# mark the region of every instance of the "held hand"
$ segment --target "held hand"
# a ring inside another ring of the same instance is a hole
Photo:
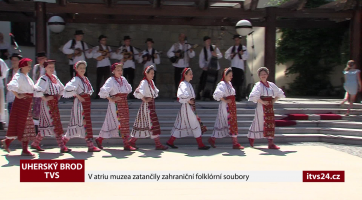
[[[208,70],[208,67],[206,66],[202,68],[205,72],[206,71]]]
[[[224,102],[228,104],[232,102],[230,99],[225,100]]]
[[[244,51],[239,51],[239,54],[242,55],[244,54]]]
[[[150,102],[152,99],[151,97],[145,97],[141,99],[146,103]]]
[[[269,102],[265,101],[262,101],[261,99],[261,104],[266,106],[269,105]]]
[[[18,94],[17,97],[18,99],[22,99],[27,98],[27,95],[25,94]]]
[[[195,100],[193,99],[191,100],[189,100],[188,103],[194,105],[195,104]]]
[[[190,50],[189,48],[190,53],[194,52],[193,51],[192,47]]]
[[[175,53],[176,58],[177,57],[180,57],[180,53]]]
[[[217,57],[217,55],[215,51],[212,51],[212,56]]]
[[[90,53],[94,50],[92,49],[90,49],[89,48],[88,53]]]
[[[79,96],[77,97],[80,102],[84,102],[85,100],[83,97]]]
[[[49,97],[44,97],[44,100],[47,102],[54,99],[54,97],[52,96],[47,96]]]
[[[120,100],[120,97],[112,97],[111,100],[112,102],[116,102]]]
[[[77,49],[75,49],[74,52],[74,54],[79,54],[81,52]]]
[[[157,54],[155,54],[153,55],[156,60],[158,58]]]

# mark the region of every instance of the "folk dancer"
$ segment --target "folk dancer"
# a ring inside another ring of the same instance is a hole
[[[207,80],[209,73],[208,71],[211,60],[213,58],[221,59],[223,57],[221,52],[220,52],[219,48],[214,45],[211,45],[211,39],[209,36],[205,36],[203,39],[205,45],[203,49],[201,51],[199,55],[199,67],[203,70],[200,78],[198,87],[198,91],[196,95],[196,100],[200,100],[200,96],[202,96],[205,98],[212,98],[212,94],[209,95],[211,96],[205,96],[200,94],[204,92],[204,90]],[[219,61],[217,61],[217,71],[213,72],[214,76],[213,75],[214,80],[212,80],[213,87],[212,91],[214,91],[216,84],[218,76],[218,71],[220,67]],[[212,75],[211,73],[210,76]]]
[[[139,63],[142,63],[144,66],[144,71],[148,66],[152,66],[151,65],[154,67],[153,72],[154,70],[154,75],[153,82],[157,83],[156,82],[156,80],[157,70],[156,65],[160,64],[160,56],[158,51],[154,48],[153,49],[154,42],[152,38],[147,38],[145,43],[147,44],[147,49],[142,52],[141,55],[143,56],[139,56]]]
[[[17,53],[13,53],[10,57],[11,63],[11,68],[8,70],[6,79],[5,83],[8,84],[12,79],[15,74],[18,73],[19,67],[19,62],[22,58],[22,56],[21,55]],[[15,96],[13,92],[9,90],[7,90],[6,96],[7,108],[9,116],[11,112],[12,105],[15,99]]]
[[[32,99],[34,90],[34,84],[32,80],[28,75],[31,70],[32,60],[28,58],[24,58],[19,61],[19,67],[20,73],[16,73],[12,79],[7,86],[9,91],[12,91],[16,97],[13,103],[12,107],[12,111],[10,115],[9,124],[6,136],[6,139],[1,141],[5,150],[10,153],[9,144],[17,138],[22,144],[23,149],[21,155],[26,156],[34,156],[31,152],[28,151],[28,142],[34,139],[36,135],[35,133],[34,124],[32,119],[31,110]]]
[[[104,149],[102,143],[105,138],[120,137],[123,139],[124,149],[130,151],[137,149],[133,147],[128,142],[130,130],[129,129],[129,111],[127,99],[127,95],[132,92],[132,87],[122,75],[123,72],[122,63],[114,63],[111,67],[111,69],[113,76],[110,77],[101,88],[99,95],[102,98],[106,98],[109,100],[107,112],[105,120],[100,132],[99,136],[96,140],[97,145],[100,149]]]
[[[90,96],[93,94],[93,89],[90,82],[86,76],[85,76],[87,64],[86,61],[79,61],[74,65],[74,69],[76,72],[76,76],[70,81],[65,85],[63,96],[64,98],[68,98],[75,97],[74,100],[70,118],[68,127],[64,138],[63,139],[66,144],[71,138],[84,138],[86,142],[88,148],[88,152],[98,152],[102,150],[94,146],[93,141],[93,133],[91,117],[91,100]]]
[[[171,131],[171,137],[166,144],[172,148],[179,148],[173,144],[177,137],[178,138],[189,136],[194,136],[198,144],[198,149],[203,150],[207,150],[211,147],[203,145],[201,135],[208,130],[204,127],[200,119],[196,114],[195,101],[195,94],[192,86],[190,82],[192,80],[193,76],[192,70],[189,68],[185,68],[182,73],[182,76],[177,93],[178,100],[182,105],[180,110],[176,118],[173,129]]]
[[[179,84],[181,79],[180,75],[185,68],[189,67],[190,58],[196,57],[195,56],[195,52],[192,48],[191,45],[186,43],[186,36],[184,33],[180,33],[182,34],[179,34],[178,42],[172,45],[172,47],[168,50],[167,55],[174,63],[172,64],[174,67],[174,82],[175,92],[178,91]]]
[[[233,73],[233,76],[238,78],[232,79],[232,84],[236,91],[236,101],[241,101],[242,99],[242,91],[241,91],[245,76],[245,66],[244,62],[248,59],[248,55],[247,48],[243,45],[241,43],[241,36],[239,35],[234,35],[234,37],[233,37],[235,45],[229,48],[225,53],[225,58],[231,61],[231,65]]]
[[[145,138],[149,137],[152,139],[154,139],[156,147],[154,148],[157,150],[165,150],[169,148],[162,145],[160,141],[159,137],[161,133],[160,126],[156,112],[155,107],[155,99],[158,95],[159,91],[152,80],[154,76],[154,66],[150,65],[144,71],[144,77],[135,91],[134,94],[135,97],[142,100],[142,103],[136,117],[131,134],[132,138],[130,139],[129,144],[137,149],[136,144],[135,144],[138,138]]]
[[[81,30],[76,30],[74,35],[74,39],[69,40],[63,47],[62,50],[64,54],[66,54],[69,60],[69,64],[70,76],[72,79],[75,75],[74,64],[81,60],[86,60],[86,58],[93,58],[92,54],[93,48],[89,49],[87,44],[83,41],[84,32]],[[87,74],[84,75],[87,76]]]
[[[60,81],[57,76],[53,74],[55,70],[55,60],[48,60],[43,64],[46,74],[40,77],[35,86],[34,96],[42,98],[41,105],[39,123],[39,133],[36,137],[30,147],[39,151],[45,151],[40,147],[40,143],[44,137],[53,136],[55,137],[59,147],[61,153],[67,153],[72,150],[66,147],[63,140],[64,134],[63,128],[61,122],[60,114],[58,105],[58,101],[61,97],[64,90],[64,85]]]
[[[0,58],[0,130],[4,130],[5,123],[6,121],[5,104],[4,83],[3,79],[6,79],[8,69],[9,69],[5,61]]]
[[[40,52],[36,54],[37,63],[39,64],[34,65],[32,72],[32,78],[35,83],[37,83],[37,82],[41,76],[45,75],[44,63],[47,59],[45,52]],[[39,120],[41,103],[42,99],[39,97],[33,97],[33,109],[32,113],[33,119],[35,126],[36,133],[38,133]]]
[[[218,84],[213,96],[215,100],[220,101],[218,112],[214,126],[214,129],[212,135],[208,141],[213,148],[216,148],[215,143],[216,138],[221,138],[231,136],[233,145],[233,149],[243,149],[244,147],[239,144],[237,138],[238,132],[237,111],[235,101],[235,90],[232,85],[231,81],[233,77],[232,68],[226,68],[223,73],[221,81]]]
[[[275,145],[273,141],[275,132],[275,124],[273,104],[280,98],[285,97],[284,92],[273,83],[268,81],[267,80],[269,74],[269,70],[264,67],[260,67],[257,72],[261,82],[256,83],[253,88],[251,92],[248,100],[258,104],[255,110],[255,116],[253,121],[249,129],[247,137],[249,138],[249,143],[253,148],[255,139],[268,138],[268,149],[279,149],[279,146]]]
[[[110,70],[111,65],[110,58],[112,52],[111,48],[107,45],[107,36],[101,34],[98,38],[99,46],[96,46],[94,50],[93,51],[93,56],[97,61],[97,73],[96,92],[96,99],[99,99],[98,93],[99,93],[102,81],[102,79],[105,81],[109,78],[111,73]]]
[[[124,45],[119,48],[116,53],[111,56],[112,59],[116,59],[121,60],[119,61],[123,63],[123,75],[127,80],[133,89],[134,88],[135,68],[136,66],[134,61],[139,60],[139,53],[137,49],[131,45],[131,40],[130,36],[124,36]],[[134,99],[133,95],[130,95],[130,98]]]

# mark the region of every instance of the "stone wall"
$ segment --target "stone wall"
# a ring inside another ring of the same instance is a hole
[[[70,80],[68,62],[66,56],[58,49],[70,39],[72,39],[76,28],[85,31],[84,40],[88,45],[98,45],[98,36],[102,34],[108,36],[108,45],[111,45],[114,50],[120,45],[120,41],[123,41],[123,36],[128,35],[132,38],[132,45],[143,50],[146,48],[145,43],[146,38],[151,37],[155,42],[154,47],[159,51],[164,52],[161,56],[161,64],[157,66],[157,80],[156,84],[160,91],[160,98],[168,98],[174,96],[175,92],[173,87],[174,83],[173,76],[174,68],[167,57],[167,52],[173,43],[177,42],[179,33],[185,33],[188,38],[188,42],[201,45],[196,50],[196,56],[191,60],[190,65],[194,73],[194,78],[192,82],[196,91],[198,81],[202,71],[198,64],[199,54],[203,45],[203,36],[210,35],[215,43],[220,33],[220,27],[216,26],[204,27],[206,26],[177,26],[155,25],[128,25],[106,24],[67,24],[65,30],[61,33],[57,34],[51,33],[50,38],[50,58],[57,60],[56,69],[58,75],[60,79],[64,84]],[[236,33],[234,27],[226,27],[223,38],[219,43],[220,50],[223,53],[233,44],[232,35]],[[88,76],[92,83],[95,88],[96,76],[96,59],[88,59]],[[136,64],[136,77],[134,85],[136,87],[142,78],[143,67],[142,64]],[[229,67],[230,61],[221,58],[220,63],[222,68]],[[117,60],[112,60],[113,64]]]

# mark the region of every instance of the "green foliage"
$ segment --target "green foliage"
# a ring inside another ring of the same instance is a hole
[[[293,74],[297,74],[297,76],[293,83],[290,84],[290,93],[293,95],[302,95],[306,96],[317,95],[329,95],[333,94],[333,88],[330,82],[329,76],[335,66],[345,62],[348,57],[349,50],[348,41],[348,28],[303,29],[289,29],[285,28],[281,30],[282,34],[281,38],[277,43],[277,63],[285,63],[289,61],[293,61],[293,65],[286,70],[286,75]],[[306,7],[316,7],[326,3],[324,0],[308,0]]]

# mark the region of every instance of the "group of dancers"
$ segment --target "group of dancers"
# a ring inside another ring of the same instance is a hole
[[[160,94],[153,80],[156,68],[152,65],[145,68],[143,79],[133,93],[134,97],[142,101],[131,132],[129,128],[129,112],[127,97],[132,91],[132,87],[123,75],[123,69],[124,63],[114,63],[111,67],[112,76],[106,80],[105,84],[100,89],[98,95],[109,100],[106,117],[98,137],[95,139],[96,147],[93,142],[93,134],[91,118],[91,105],[90,96],[93,92],[92,85],[86,76],[87,62],[82,60],[75,63],[73,67],[76,73],[74,77],[64,86],[55,74],[55,60],[45,60],[43,64],[45,74],[39,77],[35,85],[28,74],[31,70],[32,60],[28,58],[22,58],[18,64],[18,70],[7,85],[7,89],[13,93],[15,98],[11,109],[8,130],[5,139],[1,141],[4,149],[10,153],[9,144],[16,139],[22,142],[23,150],[21,156],[34,156],[28,149],[28,142],[32,141],[31,148],[40,151],[45,151],[39,146],[44,137],[51,136],[55,137],[62,153],[67,153],[71,151],[66,145],[71,138],[77,137],[84,138],[88,147],[88,152],[99,152],[103,147],[103,139],[118,137],[123,139],[124,150],[137,150],[136,141],[140,138],[145,138],[149,137],[155,141],[155,150],[165,150],[169,147],[176,149],[175,142],[176,138],[191,136],[195,137],[199,150],[207,150],[211,147],[205,145],[202,140],[202,134],[207,131],[196,111],[194,90],[190,82],[193,78],[192,68],[183,68],[177,92],[177,97],[181,107],[171,132],[171,136],[164,147],[159,138],[161,131],[155,108],[155,98]],[[260,81],[254,87],[248,99],[258,104],[256,108],[255,117],[248,133],[249,142],[252,147],[255,139],[266,137],[269,141],[268,148],[273,149],[280,149],[273,142],[275,125],[274,120],[273,103],[279,98],[284,97],[284,92],[274,84],[267,81],[269,72],[267,68],[263,67],[258,70]],[[216,138],[231,136],[233,149],[244,149],[237,141],[238,129],[235,99],[235,90],[232,85],[233,72],[231,68],[226,68],[222,74],[222,78],[215,90],[213,98],[220,102],[219,108],[212,135],[207,142],[215,148]],[[68,127],[65,135],[62,127],[58,105],[58,101],[61,97],[68,98],[75,97]],[[41,99],[38,130],[36,132],[32,115],[32,110],[33,97]]]

